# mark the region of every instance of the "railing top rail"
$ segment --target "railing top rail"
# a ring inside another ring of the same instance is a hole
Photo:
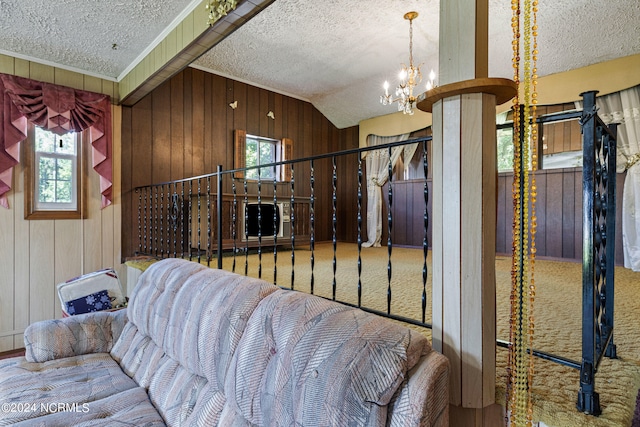
[[[299,163],[328,158],[343,156],[353,154],[359,154],[370,151],[384,149],[432,140],[432,136],[426,136],[404,141],[400,141],[368,147],[361,147],[312,156],[296,159],[288,160],[256,166],[224,170],[220,172],[214,172],[197,176],[176,180],[139,186],[135,187],[133,191],[138,192],[145,188],[156,187],[175,184],[212,177],[220,175],[231,174],[238,172],[291,164]]]

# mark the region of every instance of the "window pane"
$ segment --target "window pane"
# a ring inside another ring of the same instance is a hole
[[[69,133],[62,136],[56,136],[59,144],[56,144],[56,152],[64,154],[76,155],[75,149],[76,147],[74,135],[73,133]]]
[[[513,135],[513,128],[497,129],[497,153],[498,171],[500,172],[513,170],[513,158],[514,154]]]
[[[60,181],[71,181],[73,174],[73,164],[72,160],[68,159],[57,159],[57,179]]]
[[[55,187],[56,183],[55,180],[41,180],[39,184],[38,202],[43,203],[51,203],[55,202]]]
[[[55,180],[56,163],[56,159],[48,157],[40,157],[39,162],[39,181],[48,180]]]
[[[56,153],[76,155],[75,135],[73,132],[65,134],[61,136],[55,134],[40,127],[35,127],[35,131],[36,151],[48,153]]]
[[[58,181],[56,187],[56,198],[55,203],[72,203],[72,183],[69,181]]]
[[[245,166],[248,167],[258,166],[258,160],[259,162],[258,153],[258,149],[259,145],[257,140],[247,138],[246,143],[246,162]],[[258,169],[253,169],[246,172],[246,179],[258,179]]]
[[[36,126],[35,131],[36,151],[42,152],[53,153],[55,150],[55,140],[52,133],[44,130]]]

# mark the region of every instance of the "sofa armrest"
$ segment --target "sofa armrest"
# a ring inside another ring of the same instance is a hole
[[[27,327],[24,334],[25,347],[26,351],[25,357],[28,362],[39,362],[91,353],[110,352],[114,344],[119,337],[127,321],[127,309],[109,312],[105,311],[90,313],[53,320],[48,320],[34,323]]]
[[[396,394],[389,408],[388,425],[397,426],[444,427],[449,426],[449,360],[437,351],[431,351],[421,357],[420,361],[409,372],[408,377]]]

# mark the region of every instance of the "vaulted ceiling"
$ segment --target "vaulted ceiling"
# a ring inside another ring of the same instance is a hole
[[[368,0],[364,1],[312,0],[277,0],[194,62],[195,67],[309,101],[339,128],[358,124],[361,120],[394,112],[394,106],[380,106],[379,99],[384,79],[393,82],[401,64],[408,62],[409,26],[403,14],[414,9],[420,15],[414,22],[414,60],[423,64],[423,73],[438,69],[439,0]],[[73,70],[117,81],[149,52],[185,13],[199,6],[200,1],[178,0],[160,2],[148,0],[116,0],[108,2],[93,0],[0,0],[0,53]],[[539,75],[543,76],[640,53],[640,0],[566,0],[560,1],[540,0],[538,19],[539,29]],[[489,0],[489,76],[494,77],[512,77],[511,60],[511,5],[509,0]]]

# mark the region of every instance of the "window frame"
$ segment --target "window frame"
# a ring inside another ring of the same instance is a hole
[[[38,160],[42,155],[37,152],[35,148],[36,138],[36,126],[30,123],[28,127],[27,139],[23,145],[24,149],[24,210],[25,220],[77,219],[82,219],[86,218],[86,199],[84,190],[86,179],[86,165],[83,157],[83,148],[84,132],[79,132],[75,134],[76,151],[76,158],[74,174],[75,183],[76,199],[75,208],[69,209],[56,209],[51,206],[40,206],[37,201],[38,193],[37,185],[39,181],[38,176]],[[53,153],[45,157],[61,158],[70,157],[60,154]]]

